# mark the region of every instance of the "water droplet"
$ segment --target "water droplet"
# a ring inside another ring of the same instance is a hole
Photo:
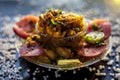
[[[49,71],[51,71],[50,67],[48,70]]]
[[[43,69],[42,73],[46,72],[44,71]]]
[[[47,80],[47,77],[45,76],[42,77],[44,78],[42,79]]]
[[[67,70],[64,70],[65,73],[67,73]]]
[[[77,71],[73,70],[73,74],[76,74],[76,72]]]

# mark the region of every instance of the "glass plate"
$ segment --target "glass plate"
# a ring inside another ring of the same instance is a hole
[[[50,64],[42,63],[43,62],[38,62],[32,58],[26,57],[24,57],[26,60],[32,63],[43,67],[55,69],[62,70],[70,70],[78,68],[86,67],[90,65],[94,64],[98,62],[110,52],[112,44],[111,41],[111,37],[106,41],[107,43],[107,49],[108,50],[104,51],[105,52],[100,55],[94,58],[92,58],[88,60],[87,60],[84,62],[83,63],[80,67],[80,65],[72,66],[63,66],[65,65],[62,66]],[[19,51],[20,43],[21,45],[24,40],[20,39],[22,38],[17,37],[16,40],[17,38],[16,42],[15,47],[16,45],[16,49],[17,51],[19,56],[20,56],[19,53]]]

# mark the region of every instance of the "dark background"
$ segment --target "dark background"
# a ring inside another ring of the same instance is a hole
[[[1,43],[0,52],[0,80],[113,80],[118,80],[118,77],[116,77],[116,74],[120,72],[114,72],[114,67],[120,67],[120,62],[116,62],[116,57],[114,56],[118,55],[119,57],[120,49],[120,42],[119,44],[120,38],[120,33],[119,35],[120,29],[120,0],[0,0],[0,45]],[[59,71],[51,69],[40,67],[31,63],[28,62],[24,59],[20,57],[19,56],[17,53],[14,45],[16,40],[14,38],[15,36],[13,32],[12,31],[12,27],[15,23],[17,21],[22,17],[26,15],[34,15],[38,16],[41,12],[42,13],[51,8],[60,9],[69,12],[73,12],[84,15],[86,19],[90,19],[90,20],[102,18],[103,19],[109,19],[112,25],[112,44],[113,44],[111,52],[113,53],[113,56],[107,55],[108,59],[109,57],[108,63],[110,60],[114,60],[113,64],[111,66],[107,65],[107,62],[105,62],[101,61],[91,66],[90,67],[91,68],[97,67],[95,68],[97,69],[90,72],[89,67],[86,68],[78,69],[67,71]],[[96,73],[99,66],[99,65],[103,65],[106,67],[103,69],[99,71],[107,74],[105,75],[107,76],[96,76],[95,73]],[[115,74],[112,76],[109,74],[111,73]],[[108,67],[112,68],[109,71]],[[35,74],[35,72],[38,72],[38,73]]]

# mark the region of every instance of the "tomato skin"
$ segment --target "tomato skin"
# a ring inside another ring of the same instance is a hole
[[[28,33],[21,28],[16,25],[14,25],[13,28],[14,33],[18,35],[20,37],[24,39],[26,39],[29,35],[30,37],[30,33]]]
[[[39,56],[43,54],[44,52],[43,48],[37,45],[27,47],[29,46],[25,44],[21,46],[19,50],[19,54],[22,56],[30,57],[31,56]]]
[[[96,25],[103,30],[101,31],[105,34],[105,38],[103,39],[108,39],[110,37],[111,33],[111,25],[109,21],[107,20],[102,19],[98,19],[93,21],[91,22],[93,23],[89,23],[88,26],[87,33],[94,31],[93,29],[93,25]]]
[[[108,20],[104,19],[97,19],[93,21],[93,23],[97,23],[99,25],[106,22],[110,22]]]
[[[101,54],[105,51],[106,51],[107,47],[108,46],[105,45],[97,47],[95,46],[86,46],[81,48],[81,46],[77,51],[78,56],[81,56],[86,58],[90,58],[95,57]]]
[[[103,31],[105,35],[105,39],[108,39],[111,35],[111,24],[107,22],[108,23],[103,23],[99,25],[101,26],[103,30],[101,31]]]
[[[28,16],[23,17],[21,20],[16,23],[16,25],[17,25],[23,29],[23,30],[27,31],[31,31],[36,27],[33,25],[30,25],[29,22],[32,21],[34,25],[35,24],[36,24],[36,23],[38,20],[38,18],[34,16],[30,15],[26,15]]]
[[[107,45],[97,46],[93,45],[95,44],[90,44],[85,42],[85,45],[81,47],[78,48],[77,52],[78,56],[80,56],[86,58],[90,58],[98,56],[103,53],[105,53],[103,52],[107,50]],[[104,40],[108,39],[111,35],[111,25],[109,21],[108,20],[100,19],[96,19],[98,20],[93,20],[92,22],[88,24],[88,28],[86,34],[87,36],[87,34],[92,32],[97,31],[103,32],[105,36],[104,35]],[[96,28],[96,24],[98,28],[96,30],[95,26]],[[95,27],[93,27],[94,25]]]
[[[33,32],[35,29],[35,24],[37,23],[38,19],[38,18],[32,15],[29,15],[22,18],[22,19],[17,22],[16,23],[13,27],[13,31],[14,31],[16,35],[24,39],[25,39],[33,33],[35,32]],[[29,23],[32,22],[32,24]]]

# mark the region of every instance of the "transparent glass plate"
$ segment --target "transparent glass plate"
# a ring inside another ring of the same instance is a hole
[[[32,63],[43,67],[55,69],[62,70],[70,70],[78,68],[86,67],[90,65],[94,64],[98,62],[110,52],[112,44],[111,41],[111,37],[106,41],[107,43],[107,50],[103,51],[105,52],[103,53],[98,56],[94,58],[92,58],[88,60],[85,61],[85,63],[84,61],[82,65],[68,66],[63,66],[65,65],[62,66],[50,64],[48,64],[40,62],[37,61],[32,58],[28,57],[24,57],[26,60]],[[21,45],[24,40],[22,40],[22,39],[17,37],[16,40],[17,38],[16,42],[15,47],[16,45],[16,49],[17,51],[19,56],[20,56],[19,53],[19,51],[20,43]]]

